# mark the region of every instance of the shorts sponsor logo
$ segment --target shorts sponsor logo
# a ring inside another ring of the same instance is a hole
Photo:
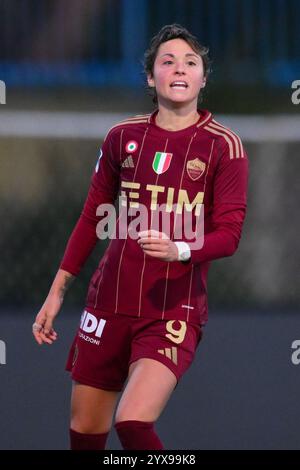
[[[95,345],[98,346],[100,345],[100,340],[96,340],[95,338],[85,335],[81,332],[78,333],[79,338],[80,338],[85,341]]]
[[[84,311],[81,317],[80,325],[80,329],[87,333],[93,333],[95,337],[100,338],[102,335],[106,322],[107,321],[103,319],[99,319],[94,315],[85,310]],[[90,337],[80,332],[78,336],[88,342],[99,345],[100,341]]]

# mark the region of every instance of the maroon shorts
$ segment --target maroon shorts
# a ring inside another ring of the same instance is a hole
[[[141,358],[150,358],[165,364],[174,374],[178,381],[191,364],[202,335],[202,330],[200,326],[177,320],[166,320],[146,319],[102,312],[98,313],[91,313],[84,309],[78,331],[72,345],[68,358],[66,369],[70,371],[74,380],[87,385],[107,390],[121,391],[127,378],[130,364]]]

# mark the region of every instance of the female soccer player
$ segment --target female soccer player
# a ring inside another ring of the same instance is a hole
[[[209,261],[234,254],[238,246],[246,208],[247,160],[239,136],[214,120],[210,112],[198,108],[198,101],[207,79],[209,70],[207,51],[187,30],[178,25],[164,26],[153,39],[145,55],[145,70],[148,83],[158,107],[152,114],[136,116],[114,126],[105,138],[82,213],[70,238],[61,264],[46,300],[35,320],[33,333],[37,342],[51,344],[58,338],[52,324],[61,307],[66,289],[82,267],[104,230],[107,211],[118,199],[120,208],[119,217],[108,248],[91,280],[79,328],[69,355],[67,369],[71,371],[73,380],[70,432],[71,449],[104,449],[119,396],[122,391],[115,416],[115,427],[124,449],[163,449],[163,445],[153,427],[182,375],[192,363],[207,317],[207,297],[206,280]],[[204,212],[204,244],[199,222]],[[158,216],[170,224],[161,228]],[[185,232],[185,228],[193,229],[191,236]],[[139,211],[143,216],[136,223]],[[191,217],[186,223],[183,215]]]

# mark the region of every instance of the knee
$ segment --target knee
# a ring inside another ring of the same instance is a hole
[[[77,416],[72,416],[71,420],[70,421],[70,428],[75,431],[79,433],[86,434],[109,433],[109,432],[111,428],[111,423],[102,423],[86,417],[82,418]]]
[[[77,418],[79,417],[73,417],[70,421],[70,428],[73,430],[78,433],[87,434],[91,434],[96,432],[95,429],[95,427],[93,423],[90,423],[86,420],[82,420]]]
[[[138,421],[145,422],[155,422],[158,418],[157,414],[149,409],[145,409],[144,406],[140,407],[135,405],[134,410],[132,406],[119,406],[116,413],[115,420],[115,424],[122,422]]]
[[[126,450],[145,450],[164,449],[163,445],[154,430],[154,422],[149,422],[134,420],[128,420],[126,421],[119,421],[115,423],[115,428],[122,446]]]

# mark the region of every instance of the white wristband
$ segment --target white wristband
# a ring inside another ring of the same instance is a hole
[[[180,242],[175,242],[176,245],[178,250],[178,260],[181,261],[186,261],[190,259],[191,255],[191,251],[189,246],[186,242],[182,242],[182,241]]]

